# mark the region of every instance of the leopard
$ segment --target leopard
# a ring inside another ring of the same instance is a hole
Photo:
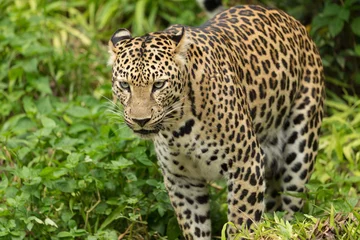
[[[323,106],[325,95],[323,66],[319,51],[303,25],[282,10],[255,5],[243,5],[226,9],[198,27],[173,25],[162,31],[152,32],[142,36],[133,37],[127,29],[119,28],[109,40],[110,64],[112,68],[112,93],[122,107],[124,122],[137,136],[153,141],[160,169],[168,195],[184,238],[206,240],[212,238],[209,183],[223,178],[227,192],[227,219],[234,224],[227,227],[227,236],[230,240],[238,230],[253,229],[262,218],[264,212],[284,211],[290,218],[303,207],[307,184],[313,171],[319,145],[320,127],[324,113]]]

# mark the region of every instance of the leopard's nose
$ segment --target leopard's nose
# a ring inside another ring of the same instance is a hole
[[[150,118],[137,119],[133,118],[132,120],[140,126],[142,127],[148,122],[152,119]]]

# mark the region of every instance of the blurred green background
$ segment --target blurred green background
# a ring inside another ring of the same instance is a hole
[[[108,56],[107,41],[117,28],[127,28],[136,36],[149,32],[163,29],[172,24],[199,25],[206,21],[206,15],[197,5],[195,0],[111,0],[107,1],[93,0],[56,1],[34,0],[1,0],[0,5],[0,143],[0,239],[175,239],[181,235],[167,197],[151,143],[134,137],[116,113],[118,106],[111,101],[111,68],[106,65]],[[360,100],[357,95],[360,91],[360,0],[294,0],[230,1],[223,1],[226,6],[248,3],[257,3],[282,9],[302,22],[307,28],[320,50],[325,68],[327,90],[326,113],[316,169],[309,186],[310,192],[306,197],[305,214],[300,215],[292,230],[278,219],[269,217],[263,226],[272,228],[264,233],[289,239],[300,237],[301,239],[316,238],[328,230],[336,237],[347,236],[356,236],[359,232],[351,218],[347,223],[337,227],[335,223],[336,216],[352,216],[359,220],[358,199],[360,176],[359,162],[360,158]],[[212,207],[216,213],[212,215],[215,236],[220,236],[221,229],[226,220],[226,204],[225,188],[220,184],[212,186]]]

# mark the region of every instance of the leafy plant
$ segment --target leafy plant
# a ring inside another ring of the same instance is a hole
[[[359,18],[360,9],[359,0],[334,1],[326,0],[322,12],[313,18],[311,33],[319,48],[323,59],[323,63],[326,71],[327,80],[332,90],[338,93],[340,92],[332,86],[339,86],[347,89],[355,93],[359,93],[360,79],[360,46],[359,42],[360,38],[360,16]]]
[[[166,1],[162,0],[151,1],[113,0],[104,2],[96,0],[86,1],[5,0],[0,2],[0,56],[2,60],[0,66],[0,239],[175,239],[181,236],[173,211],[170,205],[156,161],[152,143],[135,138],[120,120],[118,106],[111,99],[110,67],[106,66],[108,54],[106,45],[110,36],[117,28],[126,27],[135,35],[166,28],[170,24],[180,23],[194,26],[202,23],[205,17],[193,0]],[[281,219],[281,214],[267,216],[253,235],[247,232],[245,236],[260,238],[321,238],[321,233],[329,233],[338,238],[350,239],[358,234],[359,209],[357,204],[359,188],[359,98],[350,95],[338,96],[329,92],[327,117],[324,121],[323,135],[316,169],[309,187],[305,212],[290,224]],[[265,1],[261,2],[287,9],[302,20],[322,11],[313,25],[309,25],[326,59],[327,75],[337,80],[330,80],[345,87],[356,83],[358,71],[355,60],[358,56],[358,6],[355,1],[333,2],[327,1],[323,11],[322,4],[309,1],[289,3],[285,1]],[[226,186],[222,182],[211,185],[214,235],[220,237],[222,225],[226,222]],[[336,17],[328,12],[335,7],[342,12],[343,27],[333,38],[330,32],[330,24],[321,18],[331,19]],[[355,46],[342,40],[354,35]],[[339,54],[345,59],[344,69],[337,58]]]

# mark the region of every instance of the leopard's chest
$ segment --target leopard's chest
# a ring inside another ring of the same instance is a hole
[[[224,149],[218,145],[218,141],[205,138],[196,123],[189,132],[181,135],[173,132],[163,132],[159,134],[159,136],[154,139],[155,147],[159,163],[162,169],[172,174],[189,178],[210,181],[220,178],[224,172],[221,168],[221,164],[224,163],[225,159]]]

